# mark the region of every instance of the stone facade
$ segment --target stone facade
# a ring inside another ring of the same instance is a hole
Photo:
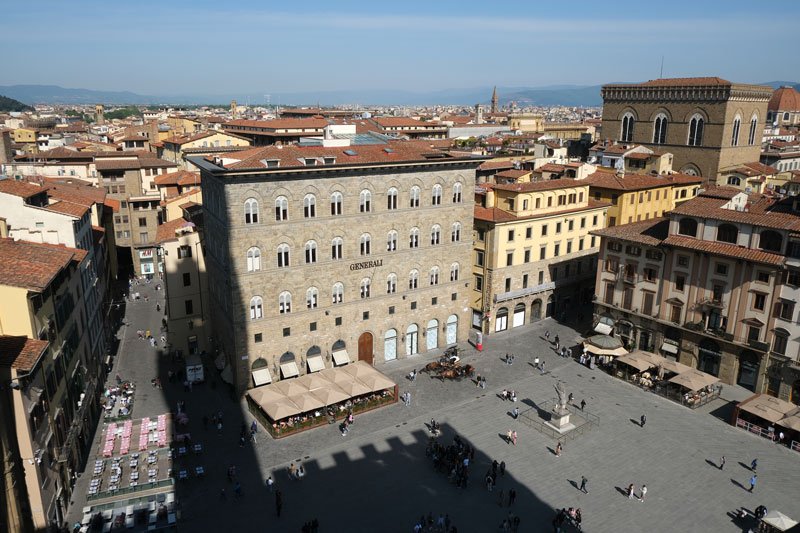
[[[625,142],[633,142],[672,153],[674,157],[673,168],[684,173],[694,173],[714,180],[721,170],[738,166],[749,162],[758,161],[768,102],[772,93],[771,87],[735,84],[716,78],[689,78],[656,80],[640,84],[608,85],[603,87],[603,131],[605,136]],[[693,117],[701,117],[704,124],[701,142],[690,146],[690,126]],[[656,119],[666,116],[667,122],[665,139],[656,139]],[[632,135],[623,138],[623,117],[631,115],[634,122]],[[734,121],[738,117],[740,121],[738,138],[734,141]],[[750,127],[755,118],[755,135],[750,143]]]
[[[469,274],[475,169],[482,159],[361,167],[293,170],[271,169],[243,174],[230,171],[195,158],[202,171],[207,261],[210,282],[211,316],[217,343],[232,367],[237,391],[253,387],[252,365],[269,368],[273,381],[281,378],[280,363],[293,359],[303,373],[308,355],[321,354],[329,367],[333,350],[345,347],[351,359],[362,359],[379,364],[392,359],[438,351],[446,345],[466,340],[469,327]],[[245,205],[250,199],[258,202],[258,222],[246,224]],[[287,244],[289,266],[278,267],[278,249]],[[331,197],[341,192],[341,214],[333,215]],[[285,197],[285,220],[276,220],[276,203]],[[372,193],[368,213],[361,210],[362,191]],[[410,207],[411,187],[419,187],[419,207]],[[306,244],[316,242],[316,260],[308,263]],[[438,184],[442,189],[440,205],[433,205],[433,188]],[[410,248],[410,231],[419,229],[418,248]],[[341,239],[341,259],[333,259],[334,239]],[[431,244],[432,226],[440,226],[439,244]],[[342,300],[334,302],[334,284],[343,284]],[[307,216],[309,194],[315,198],[315,216]],[[397,189],[396,207],[390,210],[389,189]],[[396,249],[389,251],[388,234],[396,230]],[[417,288],[409,288],[410,272],[418,271]],[[397,276],[394,291],[387,294],[391,274]],[[370,235],[369,252],[362,252],[364,236]],[[431,285],[431,268],[439,267],[436,283]],[[453,224],[461,224],[455,243],[452,238]],[[256,310],[254,298],[262,298],[263,311]],[[369,294],[362,297],[364,280],[369,280]],[[458,273],[451,282],[452,265],[458,265]],[[311,288],[318,289],[315,297],[308,295]]]

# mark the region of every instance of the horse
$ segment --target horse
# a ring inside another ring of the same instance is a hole
[[[419,371],[422,372],[434,372],[439,370],[443,367],[442,363],[438,362],[432,362],[427,364],[424,368]]]
[[[456,379],[459,375],[459,370],[455,368],[452,368],[441,371],[438,376],[440,380],[449,379]]]
[[[471,365],[468,364],[463,367],[463,375],[467,377],[471,377],[474,373],[475,371],[475,367]]]

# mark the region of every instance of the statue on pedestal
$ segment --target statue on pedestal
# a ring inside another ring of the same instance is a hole
[[[562,382],[558,381],[554,386],[555,389],[558,396],[558,399],[555,408],[558,412],[566,409],[567,399],[567,395]]]

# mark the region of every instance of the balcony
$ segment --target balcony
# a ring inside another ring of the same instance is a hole
[[[714,308],[720,309],[724,308],[724,301],[720,298],[711,297],[709,298],[702,298],[697,301],[698,306]]]
[[[769,343],[753,340],[747,339],[747,345],[755,349],[764,352],[768,352],[770,347]]]

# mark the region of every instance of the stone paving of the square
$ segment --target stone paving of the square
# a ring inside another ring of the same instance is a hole
[[[728,414],[730,405],[722,398],[694,411],[569,360],[558,357],[542,335],[548,329],[570,345],[581,340],[576,330],[549,319],[488,337],[482,354],[467,345],[463,362],[475,365],[479,374],[487,378],[487,389],[479,389],[472,381],[441,382],[421,374],[413,384],[404,377],[433,358],[421,355],[378,367],[412,395],[410,408],[400,403],[359,416],[345,438],[334,424],[275,441],[261,429],[255,443],[239,447],[240,426],[252,420],[242,403],[234,401],[214,369],[212,381],[187,393],[180,384],[167,384],[166,373],[172,362],[135,336],[137,328],[158,331],[160,317],[154,308],[160,297],[149,284],[138,289],[152,297],[129,305],[121,350],[112,373],[138,382],[133,417],[152,416],[174,409],[178,400],[186,402],[193,442],[203,442],[207,451],[200,459],[209,475],[179,483],[176,488],[181,507],[180,529],[188,531],[299,531],[305,522],[317,517],[322,532],[408,532],[422,513],[447,513],[459,532],[494,532],[510,511],[521,518],[520,531],[552,531],[551,521],[558,507],[580,507],[586,532],[653,531],[747,531],[749,524],[733,519],[737,510],[762,504],[800,519],[797,491],[800,486],[800,455],[735,428],[719,418]],[[497,396],[503,387],[516,390],[521,407],[554,399],[556,380],[562,380],[577,402],[586,399],[586,410],[599,416],[599,426],[575,441],[566,442],[561,458],[552,452],[556,442],[510,417],[512,405]],[[468,488],[459,490],[433,469],[424,452],[431,417],[443,424],[445,444],[457,433],[477,449]],[[507,470],[492,493],[487,491],[483,479],[492,459],[506,462]],[[89,475],[78,480],[69,517],[72,522],[80,519]],[[202,415],[223,411],[225,422],[222,434],[203,428]],[[275,498],[264,485],[271,474],[283,496],[282,516],[276,517]],[[236,465],[244,496],[236,498],[225,473],[229,465]],[[630,500],[622,492],[630,484],[648,486],[646,501]],[[303,481],[289,480],[286,470],[290,462],[303,463],[308,474]],[[512,508],[499,505],[500,490],[516,489],[518,499]],[[758,483],[753,494],[748,492],[751,459],[758,458]],[[534,354],[546,360],[544,376],[531,367]],[[748,394],[728,386],[722,397],[740,399]],[[502,436],[513,428],[519,436],[516,447],[507,443]],[[157,371],[165,384],[163,391],[149,386]],[[576,489],[582,475],[588,477],[588,495]],[[518,356],[511,367],[501,360],[508,351]],[[715,467],[723,454],[728,459],[723,471]],[[641,414],[648,415],[645,427],[637,425]]]

